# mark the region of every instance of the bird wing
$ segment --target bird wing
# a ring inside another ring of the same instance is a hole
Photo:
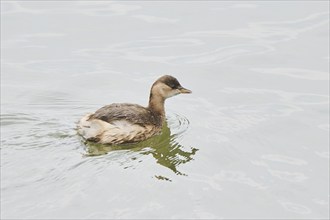
[[[109,123],[120,120],[124,120],[129,122],[133,124],[137,124],[142,126],[147,125],[158,125],[159,123],[159,119],[148,109],[139,105],[135,104],[122,103],[118,104],[119,103],[115,103],[113,104],[107,105],[99,109],[92,115],[91,115],[90,119],[97,119],[105,121]]]

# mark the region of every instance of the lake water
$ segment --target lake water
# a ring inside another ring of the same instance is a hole
[[[236,218],[276,218],[293,219],[329,218],[329,2],[325,1],[166,1],[118,1],[1,1],[1,219],[29,219],[176,218]],[[192,94],[173,97],[166,102],[167,122],[161,135],[136,145],[112,147],[92,144],[86,145],[76,133],[76,122],[85,114],[112,102],[127,102],[147,105],[151,83],[163,74],[170,74],[178,78],[183,86],[192,90]]]

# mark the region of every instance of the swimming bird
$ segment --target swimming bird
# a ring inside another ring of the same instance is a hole
[[[90,113],[84,116],[78,123],[77,128],[78,132],[85,140],[103,144],[121,144],[139,142],[149,138],[160,133],[165,119],[165,109],[164,105],[166,99],[179,94],[188,93],[192,92],[188,89],[184,88],[175,77],[168,75],[164,75],[155,81],[151,87],[148,106],[146,107],[137,104],[123,103],[114,103],[103,107],[99,109],[94,113]]]

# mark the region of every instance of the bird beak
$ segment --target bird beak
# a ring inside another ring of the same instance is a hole
[[[180,93],[184,93],[187,94],[192,93],[192,91],[188,89],[181,87],[179,89]]]

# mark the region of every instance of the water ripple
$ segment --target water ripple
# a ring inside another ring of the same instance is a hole
[[[307,214],[311,213],[311,211],[308,207],[298,204],[290,202],[288,202],[280,201],[280,203],[283,207],[289,211],[296,213],[303,214]]]
[[[299,159],[283,155],[272,155],[268,154],[270,155],[262,155],[261,158],[267,160],[277,162],[290,164],[295,165],[301,166],[302,165],[306,165],[307,163],[307,162],[301,159]]]
[[[284,180],[291,182],[301,182],[309,178],[303,173],[296,172],[292,172],[283,171],[268,169],[269,173],[273,176],[278,178]]]
[[[190,124],[189,120],[185,116],[175,113],[170,113],[166,115],[167,123],[171,131],[171,134],[176,136],[179,137],[189,129],[189,124]]]
[[[306,69],[292,68],[253,68],[250,70],[260,73],[268,74],[281,75],[296,78],[310,80],[329,80],[329,73],[320,71]]]

